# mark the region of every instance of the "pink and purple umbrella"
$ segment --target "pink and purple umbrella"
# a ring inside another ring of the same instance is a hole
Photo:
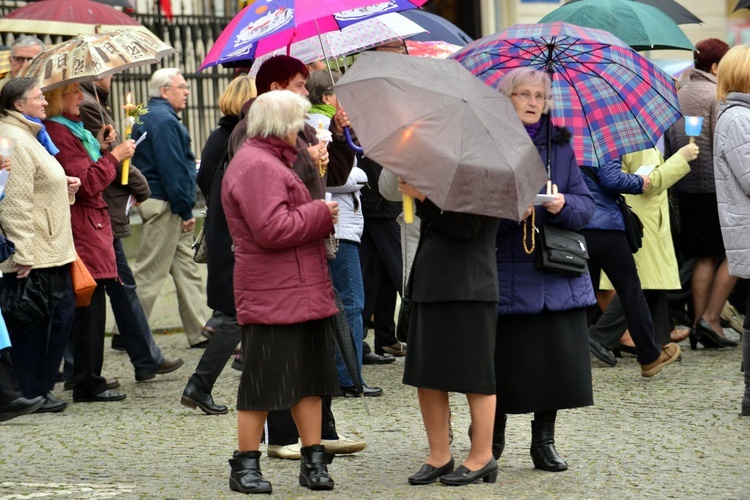
[[[513,68],[529,66],[552,74],[554,106],[550,114],[555,124],[569,128],[573,135],[573,147],[579,164],[594,167],[628,153],[651,148],[668,127],[681,117],[675,84],[672,78],[610,33],[600,30],[581,27],[560,22],[544,24],[517,25],[471,43],[452,56],[489,86],[496,87],[503,76]]]
[[[384,14],[417,8],[424,4],[428,0],[393,0],[389,1],[367,0],[257,0],[235,16],[218,38],[207,55],[200,69],[224,63],[250,60],[280,48],[287,47],[293,43],[343,28],[367,19]]]

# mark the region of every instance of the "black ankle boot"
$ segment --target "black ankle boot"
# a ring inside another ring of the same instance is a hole
[[[305,486],[312,490],[332,490],[334,487],[334,481],[329,477],[326,464],[330,464],[334,455],[325,452],[325,447],[321,444],[301,448],[301,456],[299,480],[300,485]]]
[[[554,441],[554,422],[532,421],[532,438],[530,452],[535,468],[551,472],[568,470],[567,464],[558,454],[555,448]]]
[[[231,470],[229,484],[231,490],[247,494],[272,493],[272,486],[270,482],[263,479],[259,463],[260,451],[251,451],[243,452],[235,451],[233,459],[229,459]]]
[[[744,394],[741,405],[741,414],[744,416],[750,416],[750,331],[744,330],[742,337],[742,349],[743,361],[742,366],[744,373]]]
[[[505,434],[507,419],[507,414],[503,414],[496,418],[495,425],[493,430],[492,447],[492,454],[496,460],[500,458],[505,448]]]

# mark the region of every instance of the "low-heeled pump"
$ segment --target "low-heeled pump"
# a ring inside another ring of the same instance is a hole
[[[457,468],[451,473],[440,476],[440,482],[446,485],[453,486],[459,486],[471,484],[481,480],[486,483],[495,483],[498,475],[498,466],[497,462],[493,457],[485,466],[478,470],[472,471],[462,465]]]
[[[446,464],[441,467],[435,467],[425,463],[418,472],[408,478],[408,483],[412,485],[425,485],[434,483],[443,475],[453,472],[454,468],[454,460],[452,456],[451,458]]]
[[[697,337],[697,341],[701,343],[706,348],[736,347],[737,343],[718,334],[711,326],[708,322],[701,318],[696,324],[695,329]],[[691,342],[691,349],[692,347],[692,340]]]

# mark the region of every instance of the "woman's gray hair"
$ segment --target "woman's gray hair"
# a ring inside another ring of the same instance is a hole
[[[178,68],[162,68],[153,73],[149,81],[148,87],[149,97],[161,97],[161,88],[169,85],[176,76],[182,74]]]
[[[544,89],[544,93],[546,97],[543,113],[547,113],[553,108],[552,91],[552,82],[550,77],[546,72],[530,67],[521,67],[512,69],[502,77],[497,87],[499,91],[509,98],[516,88],[521,85],[542,85]]]
[[[14,105],[15,102],[22,100],[27,97],[28,92],[39,86],[39,82],[36,78],[24,77],[17,77],[9,80],[2,89],[0,93],[0,115],[5,116],[8,111],[17,111]]]
[[[323,104],[323,97],[334,94],[333,85],[343,76],[338,71],[333,71],[329,74],[328,70],[319,70],[311,73],[306,82],[305,86],[309,94],[308,98],[313,105],[319,104]]]
[[[292,132],[296,134],[304,128],[306,114],[311,108],[310,102],[302,96],[287,90],[277,90],[264,93],[255,100],[248,111],[247,132],[247,137],[275,137],[284,139]]]

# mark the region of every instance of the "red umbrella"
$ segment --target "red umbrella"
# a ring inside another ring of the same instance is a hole
[[[11,11],[6,17],[0,20],[0,31],[5,31],[35,34],[66,35],[92,34],[127,27],[144,30],[148,30],[131,17],[107,5],[89,0],[42,0]]]

